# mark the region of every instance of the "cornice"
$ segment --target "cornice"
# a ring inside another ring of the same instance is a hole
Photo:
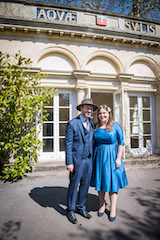
[[[68,29],[66,29],[66,25],[64,28],[59,28],[60,24],[53,24],[47,27],[45,26],[46,27],[33,26],[29,25],[29,22],[24,25],[20,24],[11,24],[3,23],[2,19],[0,19],[0,32],[7,34],[7,32],[11,32],[15,34],[19,33],[24,34],[36,34],[34,35],[46,34],[52,37],[70,38],[73,39],[84,40],[89,39],[87,40],[101,41],[104,43],[110,42],[111,43],[117,43],[125,45],[128,44],[132,45],[146,46],[150,48],[153,47],[160,48],[160,42],[158,38],[154,37],[146,37],[149,39],[139,38],[139,36],[127,33],[122,33],[115,31],[116,32],[106,30],[106,31],[101,32],[97,31],[98,32],[90,31],[95,29],[90,29],[89,33],[87,28],[83,27],[79,28],[73,26]]]
[[[11,32],[15,34],[20,33],[31,34],[46,34],[52,37],[59,37],[85,40],[109,42],[113,43],[130,44],[133,46],[137,44],[150,47],[160,47],[160,26],[158,21],[153,26],[148,20],[124,16],[122,18],[121,14],[114,14],[102,11],[100,11],[83,8],[68,7],[64,5],[49,4],[35,1],[15,0],[2,0],[0,4],[1,5],[0,14],[0,31],[5,33]],[[99,17],[101,22],[103,22],[103,16],[107,19],[105,24],[99,23]],[[128,18],[133,21],[128,22]]]
[[[141,32],[137,32],[136,34],[130,31],[130,32],[118,29],[105,29],[92,26],[88,26],[81,24],[77,25],[65,22],[59,22],[43,21],[32,19],[33,20],[18,18],[14,18],[10,17],[0,16],[0,23],[1,29],[4,25],[4,29],[12,25],[16,25],[18,30],[21,27],[25,26],[31,29],[34,28],[39,28],[43,33],[48,28],[54,31],[62,29],[60,30],[65,33],[68,31],[73,31],[73,35],[75,31],[76,32],[85,32],[85,36],[87,36],[91,34],[94,35],[93,38],[96,39],[97,35],[106,34],[117,37],[118,38],[119,36],[124,38],[124,42],[126,41],[125,37],[129,37],[133,39],[137,38],[138,39],[148,40],[160,42],[160,40],[159,36],[150,34],[146,35],[145,33]],[[115,40],[116,42],[116,37]]]
[[[127,83],[133,83],[140,84],[141,82],[149,84],[155,84],[157,79],[152,77],[135,76],[134,74],[121,73],[115,74],[109,74],[95,73],[87,70],[83,70],[63,71],[57,71],[44,69],[33,67],[32,67],[28,70],[25,71],[28,72],[38,72],[43,74],[47,74],[47,78],[49,78],[52,76],[60,78],[65,76],[65,78],[74,79],[75,79],[81,82],[86,81],[89,83],[90,82],[96,82],[100,81],[102,82],[106,81],[117,82],[126,84]]]

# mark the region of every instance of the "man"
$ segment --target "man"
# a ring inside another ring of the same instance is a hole
[[[68,188],[67,201],[67,214],[68,220],[76,225],[77,221],[75,214],[74,214],[76,206],[77,190],[79,184],[79,191],[77,205],[77,209],[78,213],[85,218],[90,219],[91,215],[86,211],[85,203],[87,198],[92,172],[92,164],[93,142],[93,137],[94,127],[93,123],[90,118],[92,114],[98,107],[92,103],[92,99],[87,98],[83,100],[80,105],[77,106],[77,110],[81,111],[81,114],[77,117],[69,121],[67,126],[66,133],[65,143],[66,157],[66,162],[67,168],[70,173],[70,183]]]

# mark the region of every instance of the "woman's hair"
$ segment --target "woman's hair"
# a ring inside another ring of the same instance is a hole
[[[105,131],[111,131],[112,129],[113,121],[112,112],[111,114],[111,109],[106,105],[100,105],[97,112],[97,116],[98,122],[95,124],[96,128],[95,126],[96,129],[100,127],[101,125],[101,123],[99,119],[99,113],[101,109],[105,109],[109,114],[109,118],[107,124],[106,122],[106,126]]]

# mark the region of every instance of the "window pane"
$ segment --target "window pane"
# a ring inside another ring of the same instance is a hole
[[[151,148],[151,136],[144,136],[143,141],[144,147],[149,148],[147,149]]]
[[[65,151],[65,139],[64,138],[60,138],[59,140],[60,144],[60,151]]]
[[[133,134],[138,134],[139,132],[138,122],[136,123],[130,123],[130,133]]]
[[[150,110],[143,110],[143,121],[150,121]]]
[[[138,136],[132,136],[131,139],[131,148],[139,148],[139,141]]]
[[[65,108],[67,109],[62,108],[60,109],[59,110],[59,120],[62,121],[68,121],[69,119],[69,109]]]
[[[151,134],[151,124],[149,123],[143,123],[143,133],[146,134]]]
[[[60,131],[59,129],[60,135],[61,136],[65,136],[66,129],[67,125],[67,123],[60,123],[59,125]]]
[[[44,123],[43,126],[43,136],[53,136],[53,123]]]
[[[138,109],[130,109],[130,121],[134,121],[138,122]]]
[[[137,97],[136,96],[132,96],[131,98],[130,96],[130,107],[135,108],[137,108],[138,104],[137,106]]]
[[[47,118],[48,121],[53,121],[53,112],[55,111],[52,109],[51,108],[45,108],[43,113],[45,117]],[[48,115],[48,116],[47,115]],[[46,116],[47,116],[47,117]]]
[[[44,102],[45,106],[53,106],[53,98],[51,98],[48,102]]]
[[[59,94],[59,106],[69,106],[69,94]]]
[[[142,102],[143,106],[142,104],[143,108],[150,108],[150,97],[142,97]]]
[[[43,139],[44,146],[43,147],[43,152],[53,152],[53,139]]]

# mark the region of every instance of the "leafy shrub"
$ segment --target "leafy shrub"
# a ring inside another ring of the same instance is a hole
[[[41,78],[46,76],[39,74],[35,74],[31,73],[31,69],[29,67],[32,63],[30,59],[27,59],[21,56],[19,52],[13,56],[6,54],[1,54],[0,59],[0,174],[2,179],[7,180],[16,180],[22,177],[25,173],[25,172],[30,170],[30,163],[33,161],[37,161],[38,152],[42,146],[42,142],[38,138],[38,133],[36,129],[38,122],[43,122],[45,118],[42,113],[43,105],[47,102],[54,96],[56,89],[54,88],[45,88],[45,90],[40,86]]]

